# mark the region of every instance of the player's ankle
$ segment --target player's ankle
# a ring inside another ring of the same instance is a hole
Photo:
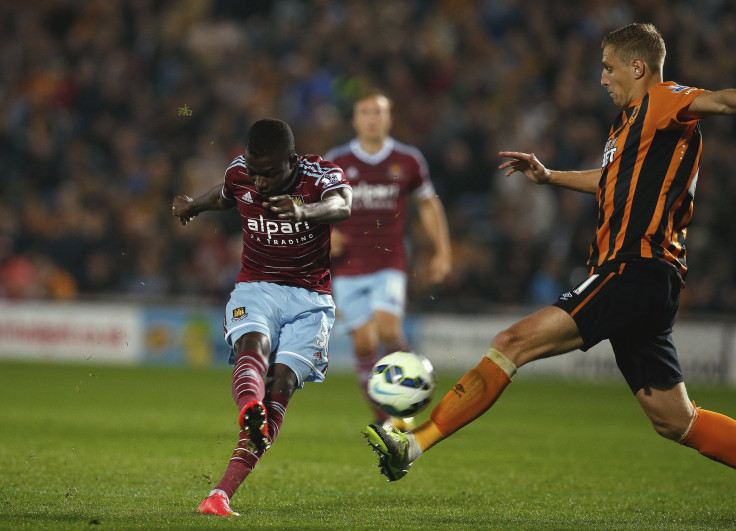
[[[229,496],[224,490],[220,489],[213,489],[209,494],[209,496],[211,496],[215,494],[219,494],[225,497],[229,503],[230,498]]]
[[[407,455],[410,462],[414,462],[421,456],[422,450],[419,445],[415,437],[411,432],[407,432],[406,435],[408,444]]]

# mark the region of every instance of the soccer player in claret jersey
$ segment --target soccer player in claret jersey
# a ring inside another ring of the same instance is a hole
[[[292,130],[284,121],[265,118],[253,124],[249,131],[244,155],[236,157],[227,169],[223,185],[218,185],[200,197],[176,196],[171,211],[185,225],[203,211],[238,208],[242,221],[243,235],[242,265],[225,311],[225,338],[231,349],[230,362],[235,365],[232,377],[232,394],[238,408],[240,430],[239,441],[220,482],[198,508],[199,513],[238,516],[229,506],[230,499],[278,435],[290,397],[306,382],[323,382],[328,362],[328,342],[335,315],[335,307],[331,296],[330,251],[331,224],[349,218],[351,206],[351,188],[339,166],[314,155],[296,155]]]
[[[450,247],[445,213],[432,185],[425,159],[417,149],[399,142],[389,136],[391,125],[391,100],[380,91],[372,90],[354,102],[353,126],[357,137],[345,145],[333,148],[324,156],[343,168],[353,188],[354,198],[351,217],[333,230],[333,251],[334,293],[339,313],[352,338],[359,383],[378,423],[391,422],[386,415],[374,407],[366,392],[371,369],[380,355],[409,348],[402,330],[407,281],[404,242],[408,200],[416,201],[418,218],[432,245],[432,253],[427,265],[426,281],[432,284],[442,282],[450,270]],[[410,419],[393,419],[393,423],[403,428]]]
[[[551,171],[532,154],[501,151],[500,156],[511,158],[499,166],[508,175],[518,171],[536,184],[551,184],[597,196],[599,217],[589,260],[590,276],[577,287],[559,297],[558,301],[511,326],[493,339],[489,353],[434,408],[428,421],[407,435],[373,425],[365,430],[370,443],[379,454],[381,469],[391,481],[402,478],[412,463],[425,451],[484,413],[497,400],[520,366],[535,360],[587,348],[609,338],[619,367],[633,394],[659,435],[699,451],[703,455],[736,469],[736,420],[695,406],[687,394],[671,333],[678,309],[680,291],[687,271],[684,241],[691,217],[701,149],[701,119],[713,114],[736,115],[736,89],[712,91],[663,82],[664,40],[651,24],[631,24],[609,34],[602,40],[602,85],[621,110],[613,123],[604,149],[602,168],[583,171]]]

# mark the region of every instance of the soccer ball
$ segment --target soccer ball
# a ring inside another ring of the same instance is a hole
[[[395,417],[411,417],[425,408],[430,402],[433,396],[436,381],[432,365],[426,357],[410,352],[399,351],[387,355],[382,358],[373,366],[370,379],[368,383],[368,394],[382,412]]]

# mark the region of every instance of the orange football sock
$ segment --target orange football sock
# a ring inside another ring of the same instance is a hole
[[[681,439],[680,444],[696,449],[701,454],[713,460],[736,469],[736,420],[721,414],[696,407],[696,415],[689,429]]]
[[[475,368],[466,373],[454,387],[431,412],[429,419],[414,430],[413,434],[420,448],[424,451],[455,432],[481,415],[492,406],[511,380],[516,371],[516,366],[498,350],[491,348],[488,353]]]

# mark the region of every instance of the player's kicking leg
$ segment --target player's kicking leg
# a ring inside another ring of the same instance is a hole
[[[403,434],[393,430],[385,430],[375,424],[366,428],[365,434],[374,450],[379,454],[379,467],[391,482],[405,476],[411,464],[424,452],[480,416],[492,406],[510,383],[519,366],[536,358],[564,353],[579,347],[581,341],[575,323],[567,313],[557,307],[549,307],[535,313],[495,337],[493,346],[476,367],[467,372],[433,409],[429,419],[412,431]],[[513,353],[513,360],[502,353],[498,348]]]
[[[429,419],[413,431],[404,433],[391,428],[387,430],[375,424],[368,426],[364,433],[375,452],[379,454],[379,467],[391,482],[405,477],[411,464],[426,450],[481,415],[493,404],[510,382],[516,371],[514,364],[499,352],[492,348],[476,367],[467,373],[447,394],[433,410]]]

